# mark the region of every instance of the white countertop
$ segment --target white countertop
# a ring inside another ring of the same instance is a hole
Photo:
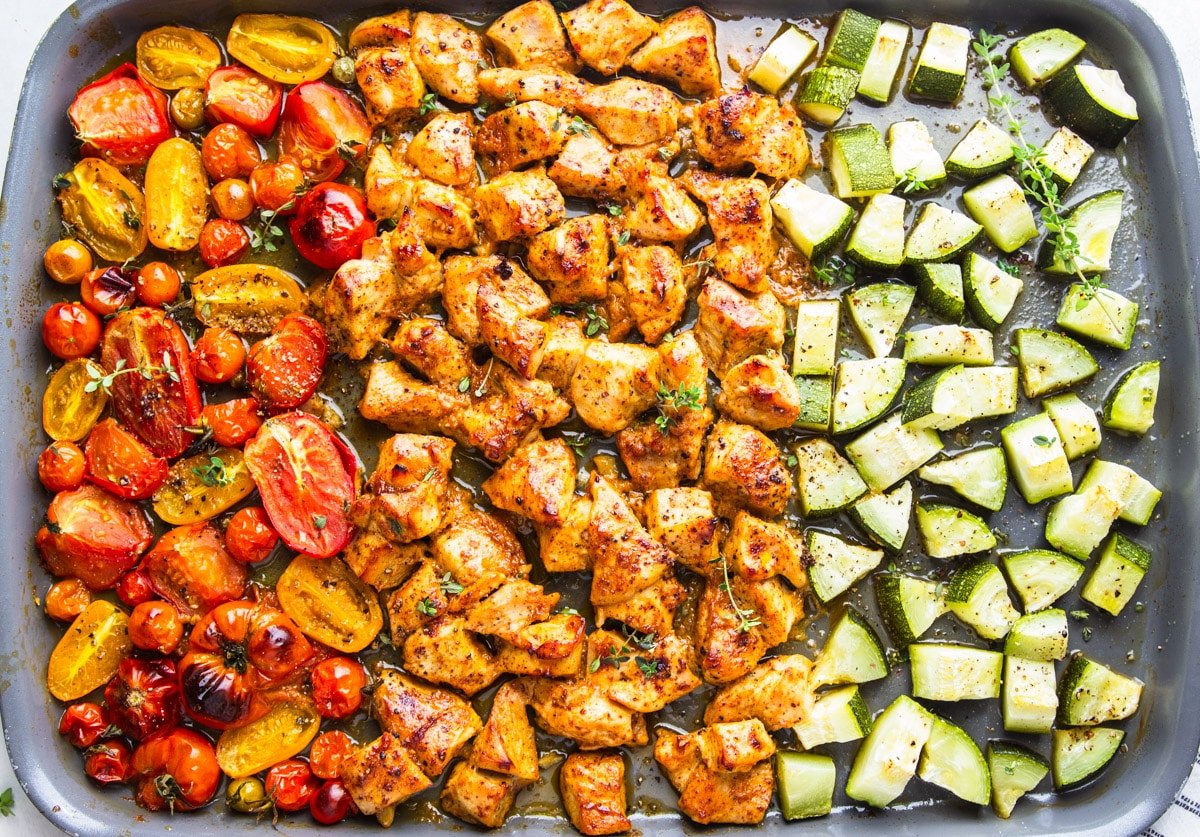
[[[51,23],[70,3],[65,0],[2,0],[0,14],[0,77],[7,80],[0,87],[0,178],[7,160],[12,123],[16,110],[21,81],[37,41]],[[1193,39],[1200,30],[1200,4],[1189,0],[1134,0],[1151,12],[1166,32],[1182,64],[1192,113],[1200,115],[1200,54]],[[0,789],[12,786],[16,799],[15,816],[0,820],[0,835],[20,835],[24,837],[52,837],[61,833],[41,817],[17,785],[3,743],[0,738]],[[1156,830],[1169,837],[1181,836],[1186,832],[1163,821]],[[278,6],[287,6],[282,0]]]

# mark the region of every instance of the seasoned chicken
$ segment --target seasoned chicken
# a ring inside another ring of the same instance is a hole
[[[716,577],[707,581],[697,607],[696,628],[696,639],[701,658],[701,669],[705,680],[710,683],[720,684],[731,682],[751,671],[770,647],[756,622],[760,618],[748,600],[747,589],[750,583],[733,576],[728,586]]]
[[[502,669],[511,674],[563,678],[575,678],[581,673],[584,655],[584,621],[579,615],[562,612],[554,615],[543,622],[533,624],[519,631],[512,643],[501,641],[499,645],[498,660]]]
[[[453,188],[428,180],[421,179],[413,183],[411,201],[408,206],[412,213],[417,232],[424,244],[437,251],[448,249],[467,249],[476,242],[476,228],[472,203]]]
[[[580,65],[568,46],[565,32],[554,7],[549,0],[531,0],[498,17],[487,30],[486,34],[500,63],[505,66],[521,69],[544,68],[575,72]]]
[[[715,772],[740,773],[748,770],[760,762],[770,758],[775,753],[775,744],[762,722],[756,718],[726,723],[712,722],[698,733],[698,741],[701,760],[708,769]]]
[[[714,421],[714,412],[706,406],[700,409],[685,409],[667,423],[665,430],[653,419],[639,420],[617,434],[618,451],[634,485],[643,490],[678,486],[682,482],[696,479],[700,472],[705,437]]]
[[[559,600],[559,593],[546,593],[542,587],[523,580],[516,580],[505,583],[486,599],[475,606],[467,613],[465,627],[472,632],[497,637],[511,643],[519,642],[520,632],[534,623],[546,620]]]
[[[732,420],[751,425],[765,431],[779,430],[790,426],[798,419],[802,407],[799,389],[782,356],[774,352],[750,356],[733,366],[722,379],[722,386],[715,403],[723,414]]]
[[[398,804],[432,786],[432,780],[425,775],[406,749],[401,738],[386,732],[371,743],[354,748],[339,767],[339,775],[360,813],[370,816]]]
[[[433,551],[436,558],[460,583],[469,585],[486,578],[496,578],[495,587],[506,580],[527,575],[528,570],[520,543],[511,529],[496,516],[475,510],[470,510],[456,517],[433,540]]]
[[[782,349],[786,324],[786,316],[783,308],[770,291],[748,296],[723,280],[714,278],[707,281],[697,297],[698,313],[694,334],[709,366],[720,379],[735,365],[749,356]]]
[[[671,568],[673,560],[668,550],[650,536],[620,493],[607,478],[594,473],[591,486],[593,505],[588,530],[588,543],[593,559],[593,575],[590,600],[594,605],[605,606],[622,602],[661,579]]]
[[[390,263],[383,259],[354,259],[343,263],[337,270],[322,294],[323,320],[330,343],[337,350],[343,351],[353,360],[362,360],[380,340],[392,322],[401,312],[398,278]]]
[[[399,545],[379,534],[359,531],[341,555],[347,564],[367,585],[379,590],[390,590],[405,580],[414,568],[433,556],[428,542],[420,541]]]
[[[716,424],[707,440],[704,462],[703,485],[717,498],[719,511],[721,502],[735,508],[744,508],[769,518],[782,514],[792,491],[792,478],[775,443],[760,431],[747,425],[721,420]]]
[[[635,712],[646,713],[657,711],[703,685],[696,670],[691,647],[677,635],[635,634],[628,638],[613,632],[600,630],[589,636],[589,671],[595,668],[594,679],[605,684],[608,696],[617,703]]]
[[[485,172],[490,176],[522,168],[530,163],[557,155],[562,149],[569,135],[568,129],[569,119],[560,108],[538,101],[519,103],[487,116],[476,135],[476,147],[482,159]]]
[[[515,801],[517,795],[526,783],[516,777],[495,773],[475,767],[468,759],[455,765],[444,785],[439,799],[442,809],[452,816],[488,828],[498,828],[502,826]]]
[[[773,229],[773,215],[770,204],[770,191],[764,182],[755,178],[726,177],[693,169],[680,179],[687,190],[706,205],[708,223],[714,239],[704,255],[711,255],[714,271],[724,280],[750,293],[760,293],[768,290],[767,271],[774,260],[778,246]]]
[[[489,236],[497,242],[530,237],[561,222],[565,217],[564,199],[553,181],[540,169],[517,172],[508,172],[487,182],[475,191],[474,198],[478,214]]]
[[[662,579],[643,589],[624,601],[614,604],[594,607],[596,623],[601,625],[611,620],[623,623],[629,628],[638,632],[663,636],[671,631],[676,610],[687,598],[686,588],[671,574],[667,574]]]
[[[559,783],[565,811],[573,826],[584,835],[605,835],[622,833],[630,830],[632,826],[626,814],[625,764],[621,754],[615,752],[599,753],[578,752],[568,755],[559,772]]]
[[[427,776],[437,777],[484,725],[467,701],[451,692],[426,685],[411,677],[394,670],[387,670],[380,675],[372,699],[372,714],[384,731],[397,737],[409,751],[413,759]]]
[[[450,335],[442,322],[426,317],[414,317],[400,323],[388,344],[395,358],[406,364],[423,377],[435,384],[456,386],[465,377],[471,376],[475,369],[467,349],[461,342]]]
[[[713,572],[713,563],[719,558],[720,538],[720,520],[716,515],[712,495],[699,487],[657,489],[649,494],[645,503],[646,525],[651,535],[671,551],[678,561],[699,574],[707,576]]]
[[[378,463],[367,482],[365,489],[351,510],[352,521],[362,529],[376,532],[400,544],[424,538],[441,528],[444,518],[444,503],[452,461],[453,441],[441,436],[406,434],[396,434],[381,445]]]
[[[807,589],[806,557],[800,539],[783,524],[760,519],[741,509],[734,518],[723,549],[731,570],[749,580],[761,582],[780,574],[800,590]]]
[[[457,604],[458,597],[450,595],[449,590],[462,586],[449,572],[442,570],[434,560],[426,560],[417,566],[398,587],[393,590],[388,597],[386,607],[394,645],[401,646],[407,635],[420,629],[435,618],[451,612],[451,607]]]
[[[476,385],[473,378],[472,401],[455,419],[455,426],[447,431],[451,435],[476,448],[491,462],[501,462],[517,448],[523,440],[539,430],[555,426],[570,414],[570,404],[556,393],[553,387],[544,381],[526,379],[502,364],[489,365]]]
[[[748,581],[738,578],[735,582],[741,600],[747,602],[761,620],[758,628],[768,649],[789,640],[793,628],[804,612],[801,596],[777,577],[760,582]]]
[[[628,65],[635,71],[675,83],[684,93],[709,95],[719,91],[721,83],[720,67],[716,53],[716,36],[713,21],[698,7],[692,6],[677,12],[661,22],[657,33],[629,58]]]
[[[752,720],[764,724],[767,730],[776,730],[796,726],[808,716],[814,701],[814,691],[808,680],[812,662],[799,653],[777,657],[761,663],[741,678],[720,688],[706,708],[704,719],[707,724]]]
[[[538,527],[539,551],[543,567],[549,573],[585,571],[591,568],[591,557],[587,539],[587,530],[591,515],[592,504],[590,497],[574,497],[564,516],[562,523],[556,526]]]
[[[652,348],[630,344],[594,340],[589,343],[575,370],[570,386],[570,397],[580,418],[591,427],[607,435],[617,432],[627,426],[641,413],[656,402],[658,355]]]
[[[655,744],[655,757],[671,782],[680,792],[679,804],[680,812],[699,824],[756,824],[762,821],[770,804],[774,789],[774,776],[768,755],[748,769],[737,772],[711,769],[703,760],[701,751],[706,729],[684,735],[661,729]]]
[[[551,735],[558,735],[575,740],[583,751],[648,743],[648,737],[644,717],[625,708],[607,696],[605,682],[590,675],[573,680],[532,679],[530,704],[534,711],[538,726]]]
[[[650,18],[639,13],[624,0],[590,0],[584,4],[562,14],[562,21],[574,51],[586,65],[605,75],[614,75],[625,64],[632,52],[658,30],[658,25]]]
[[[414,19],[412,51],[413,60],[425,82],[441,97],[463,104],[474,104],[479,98],[478,76],[481,66],[487,66],[482,36],[447,15],[417,12]]]
[[[473,145],[474,125],[470,113],[438,113],[431,118],[420,131],[414,135],[405,152],[405,160],[420,171],[423,176],[447,186],[467,186],[475,183],[478,176],[475,165],[475,153]]]
[[[469,760],[478,768],[514,777],[527,782],[537,781],[539,774],[539,760],[533,727],[528,716],[526,689],[516,682],[509,682],[500,686],[493,699],[487,720],[473,742]]]
[[[521,447],[485,481],[482,487],[494,506],[522,516],[542,526],[554,526],[563,521],[574,499],[576,462],[574,454],[562,439],[532,440]]]
[[[584,327],[578,319],[560,315],[555,315],[544,321],[546,328],[546,339],[543,346],[542,360],[536,377],[549,383],[558,390],[567,390],[576,368],[586,349],[589,341],[584,335]]]
[[[468,406],[469,397],[450,388],[433,385],[419,379],[407,372],[396,362],[372,363],[368,368],[366,385],[358,409],[364,418],[381,422],[392,430],[404,432],[429,433],[442,429],[447,418]]]
[[[681,110],[678,99],[667,89],[659,85],[633,78],[620,78],[612,82],[587,88],[574,106],[578,113],[594,124],[609,141],[617,145],[639,146],[658,142],[674,134],[678,126]]]
[[[639,330],[648,344],[658,343],[683,316],[687,299],[682,263],[674,250],[664,246],[628,247],[622,251],[620,262],[622,280],[627,292],[627,304]]]
[[[526,260],[530,273],[546,286],[549,299],[558,305],[574,305],[584,302],[602,300],[607,293],[609,261],[609,240],[607,223],[601,215],[592,214],[568,219],[559,225],[536,236],[530,241]]]
[[[521,301],[514,299],[510,289],[491,282],[483,282],[478,286],[476,294],[476,312],[478,319],[481,342],[492,352],[493,357],[506,363],[525,378],[534,378],[541,364],[547,332],[545,324],[534,318],[526,315]]]
[[[367,118],[372,125],[408,118],[416,114],[426,90],[425,83],[414,59],[412,46],[414,37],[411,13],[405,9],[382,18],[367,19],[350,34],[350,48],[354,57],[356,78],[366,106]]]
[[[445,259],[443,301],[447,314],[447,327],[452,334],[471,345],[484,344],[479,312],[479,288],[484,285],[492,286],[509,304],[510,310],[519,317],[539,319],[549,311],[550,301],[539,285],[514,261],[503,256],[453,256]]]
[[[495,657],[481,641],[466,630],[464,620],[456,617],[445,617],[436,620],[409,634],[403,645],[403,662],[405,670],[430,682],[448,685],[471,697],[489,686],[503,673]]]
[[[707,100],[695,108],[693,120],[693,135],[697,152],[714,167],[723,171],[736,171],[748,167],[771,178],[780,179],[796,176],[805,170],[811,160],[809,144],[800,118],[790,104],[782,104],[774,97],[755,93],[744,89]]]
[[[634,238],[644,242],[662,242],[679,244],[686,241],[704,225],[704,216],[682,186],[659,165],[645,164],[627,174],[626,178],[629,188],[636,197],[632,207],[626,212],[626,228]]]
[[[501,67],[481,70],[478,80],[481,92],[490,99],[499,103],[534,101],[539,101],[559,107],[573,107],[588,86],[587,82],[568,72],[550,69],[536,69],[530,70]]]
[[[547,174],[557,185],[564,195],[598,200],[615,199],[623,195],[626,187],[625,177],[619,165],[617,153],[603,138],[589,134],[573,134],[567,141],[561,152],[549,168]]]

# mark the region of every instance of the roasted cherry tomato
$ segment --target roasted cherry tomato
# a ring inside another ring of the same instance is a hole
[[[113,784],[123,784],[129,780],[131,769],[130,765],[131,755],[129,748],[123,741],[116,740],[98,742],[84,752],[84,771],[87,776],[102,786]]]
[[[170,603],[157,601],[147,601],[136,606],[131,613],[129,619],[129,632],[131,642],[138,648],[166,655],[172,654],[178,647],[182,638],[184,627],[177,610]]]
[[[186,252],[194,249],[199,242],[202,229],[208,214],[208,181],[204,171],[200,153],[190,141],[180,137],[174,137],[157,146],[145,169],[144,180],[146,209],[145,225],[149,242],[161,250],[172,252]]]
[[[280,321],[272,335],[251,346],[247,361],[247,383],[265,409],[278,411],[299,407],[315,394],[320,383],[327,354],[327,343],[323,327],[314,319],[303,314],[289,314]]]
[[[245,567],[233,560],[225,549],[222,536],[214,526],[202,523],[176,527],[162,536],[145,558],[142,566],[155,592],[175,606],[183,618],[190,619],[203,615],[222,603],[234,600],[243,595],[247,578]]]
[[[85,438],[100,417],[109,400],[106,391],[96,383],[105,375],[103,368],[92,359],[78,359],[67,362],[54,373],[43,396],[42,405],[42,424],[46,434],[55,440],[77,442]]]
[[[262,423],[260,416],[260,404],[256,398],[241,398],[217,404],[210,404],[205,407],[203,413],[204,423],[213,430],[213,440],[220,445],[228,447],[241,447],[256,434]]]
[[[177,298],[181,289],[181,279],[177,269],[161,261],[155,261],[147,264],[136,272],[134,279],[134,286],[137,297],[143,304],[156,307],[169,304]]]
[[[251,189],[247,181],[239,178],[231,177],[220,181],[211,188],[210,196],[213,206],[220,218],[236,221],[241,221],[249,217],[255,207]]]
[[[238,510],[230,519],[225,531],[226,548],[235,559],[244,563],[256,563],[266,559],[274,549],[279,540],[279,535],[272,526],[264,510],[256,505]]]
[[[82,613],[92,601],[92,593],[83,582],[75,578],[67,578],[53,583],[47,592],[45,600],[45,608],[47,615],[58,621],[67,622],[72,621]]]
[[[177,126],[188,131],[198,130],[204,123],[205,90],[201,87],[186,87],[177,91],[170,101],[169,110],[172,119]]]
[[[48,247],[43,258],[44,267],[53,280],[62,284],[75,285],[80,283],[85,275],[93,268],[92,255],[85,245],[73,239],[60,239]]]
[[[298,200],[296,216],[290,222],[291,235],[298,252],[305,258],[324,270],[337,270],[344,262],[361,257],[363,243],[375,234],[374,223],[368,218],[366,204],[361,192],[353,187],[338,183],[320,183]]]
[[[210,73],[205,86],[205,114],[210,123],[233,122],[254,136],[264,138],[272,135],[280,115],[282,96],[281,86],[244,67],[234,66],[223,66]]]
[[[368,682],[365,670],[358,662],[348,657],[328,657],[316,665],[311,674],[313,698],[319,713],[325,718],[340,719],[353,714],[360,708],[363,698],[363,690]]]
[[[254,263],[241,263],[208,270],[196,277],[191,284],[195,315],[204,325],[225,327],[241,334],[265,334],[271,332],[285,315],[301,311],[308,300],[303,289],[291,273],[274,266]]]
[[[45,448],[38,458],[38,470],[39,478],[45,488],[55,493],[76,488],[82,484],[87,469],[83,452],[74,442],[64,441],[55,441]]]
[[[259,773],[284,760],[295,756],[307,748],[319,731],[321,719],[310,699],[287,686],[271,693],[268,699],[270,710],[258,719],[233,729],[225,730],[217,741],[216,751],[219,764],[228,776],[238,778]]]
[[[283,541],[292,549],[319,558],[335,555],[348,543],[352,534],[347,511],[355,496],[355,484],[333,433],[314,417],[305,413],[294,412],[269,418],[245,448],[246,462],[259,488],[263,506]]]
[[[310,766],[315,776],[322,779],[338,778],[340,765],[352,753],[355,743],[344,731],[332,730],[320,734],[312,743],[309,755]]]
[[[219,46],[208,36],[194,29],[176,26],[163,26],[143,32],[138,39],[136,49],[137,66],[143,77],[158,88],[166,90],[203,86],[209,75],[221,64],[221,54]]]
[[[232,57],[275,81],[291,85],[322,78],[335,60],[336,42],[330,30],[318,22],[309,18],[275,14],[243,14],[234,19],[226,41],[228,51]]]
[[[193,374],[187,340],[180,327],[161,310],[143,307],[120,313],[108,324],[104,335],[101,358],[109,374],[118,371],[118,363],[130,373],[118,375],[112,382],[111,389],[114,412],[121,423],[132,430],[155,454],[171,459],[183,453],[196,437],[188,430],[198,425],[202,407],[200,393]]]
[[[58,727],[59,733],[65,737],[72,746],[81,749],[90,747],[102,738],[110,726],[111,720],[105,708],[93,702],[81,702],[69,706],[62,715]]]
[[[116,586],[116,592],[119,599],[122,603],[130,607],[135,607],[139,604],[153,600],[157,596],[146,573],[140,568],[136,568],[121,577]]]
[[[110,162],[116,165],[139,165],[146,162],[157,145],[171,136],[172,129],[167,112],[166,96],[144,80],[133,64],[126,63],[78,92],[68,110],[68,114],[81,141],[86,145],[96,149]]]
[[[63,634],[50,655],[46,678],[48,691],[57,699],[64,702],[75,701],[107,683],[116,674],[120,663],[133,650],[128,638],[128,621],[125,612],[105,599],[97,599],[88,606]]]
[[[71,360],[89,355],[98,347],[101,331],[101,324],[99,319],[94,313],[78,303],[55,303],[44,314],[41,327],[41,334],[44,343],[52,354],[65,360]]]
[[[276,809],[287,812],[294,812],[302,810],[308,806],[310,800],[320,786],[320,780],[314,776],[307,762],[293,758],[281,762],[270,768],[264,783],[267,794],[273,799]]]
[[[148,499],[166,480],[169,466],[165,458],[157,456],[134,435],[110,418],[99,423],[89,435],[85,448],[85,455],[89,480],[116,495],[129,500]]]
[[[228,807],[236,812],[260,814],[271,811],[272,803],[266,792],[263,781],[252,776],[233,780],[227,788],[225,800]]]
[[[64,221],[70,224],[78,235],[100,259],[115,262],[124,262],[138,257],[146,248],[149,239],[143,219],[145,214],[145,199],[141,189],[114,167],[100,159],[88,158],[78,162],[71,171],[55,179]]]
[[[347,165],[341,154],[358,155],[362,153],[370,136],[370,126],[361,107],[343,91],[321,81],[300,84],[289,93],[283,112],[278,139],[281,152],[294,157],[310,180],[318,182],[335,179]]]
[[[251,245],[247,232],[241,224],[224,218],[207,220],[202,230],[199,243],[200,256],[209,267],[218,267],[228,265],[238,261]]]
[[[124,572],[133,567],[151,542],[152,534],[144,513],[136,504],[118,498],[96,486],[84,485],[79,488],[57,494],[51,502],[47,511],[47,523],[38,530],[36,544],[48,570],[58,577],[77,577],[93,590],[112,588]]]
[[[171,466],[166,483],[153,496],[153,510],[164,522],[175,525],[191,524],[206,521],[229,509],[249,496],[255,489],[254,481],[244,463],[242,452],[236,448],[223,447],[179,459]]]
[[[238,601],[220,605],[201,618],[191,633],[189,653],[180,661],[179,670],[185,708],[193,718],[211,727],[222,730],[242,726],[264,715],[270,708],[263,691],[286,679],[313,657],[314,649],[292,620],[284,613],[261,603]]]
[[[147,660],[128,658],[120,662],[116,675],[105,688],[105,701],[114,723],[121,731],[135,740],[141,741],[178,725],[180,714],[179,685],[174,662],[168,659]]]
[[[123,309],[131,307],[136,295],[133,271],[117,266],[98,268],[85,275],[80,287],[81,299],[88,309],[100,316],[107,317]]]
[[[349,793],[340,779],[331,779],[322,784],[310,801],[310,812],[314,820],[320,825],[331,825],[336,824],[355,812],[355,806]]]
[[[259,147],[251,135],[243,128],[233,122],[225,122],[216,126],[205,135],[202,144],[202,157],[205,170],[213,180],[247,176],[263,161]]]
[[[245,362],[246,350],[241,338],[229,328],[207,328],[195,343],[192,354],[197,378],[202,382],[215,384],[230,381],[240,373]]]
[[[304,190],[306,182],[305,174],[296,159],[282,154],[276,161],[264,163],[256,167],[248,179],[255,204],[259,207],[282,215],[294,211],[297,195]]]
[[[320,559],[298,554],[287,566],[276,583],[276,594],[281,608],[299,625],[306,635],[344,654],[356,653],[366,647],[376,638],[383,626],[383,614],[376,591],[360,579],[341,558]]]
[[[135,799],[140,806],[151,811],[169,810],[176,811],[189,811],[206,804],[215,795],[221,780],[221,772],[211,743],[199,733],[187,728],[176,728],[168,733],[145,741],[135,750],[131,762],[131,768],[136,786]]]

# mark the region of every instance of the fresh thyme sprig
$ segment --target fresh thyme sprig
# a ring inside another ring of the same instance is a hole
[[[635,648],[647,652],[653,652],[657,646],[657,638],[654,632],[644,634],[631,630],[626,636],[621,646],[614,651],[610,648],[609,653],[598,656],[592,660],[589,666],[589,672],[596,673],[604,664],[617,668],[630,660],[631,653]],[[648,677],[655,676],[662,668],[659,661],[647,659],[639,654],[633,657],[639,669]]]
[[[916,192],[922,192],[926,191],[930,188],[929,184],[918,176],[916,167],[914,166],[903,173],[897,185],[901,190],[903,194],[910,194]]]
[[[672,390],[660,383],[657,393],[657,407],[660,413],[655,419],[655,423],[663,434],[668,433],[671,422],[676,420],[678,414],[684,410],[701,410],[704,405],[704,393],[700,385],[688,385]]]
[[[832,286],[836,284],[848,284],[853,283],[856,277],[856,271],[853,264],[836,255],[832,255],[818,263],[812,263],[812,276],[826,286]]]
[[[719,585],[719,589],[726,594],[733,610],[739,621],[737,630],[742,633],[747,633],[752,629],[762,624],[762,620],[754,610],[749,608],[744,608],[738,603],[731,586],[728,564],[723,554],[711,560],[711,563],[720,565],[722,576],[722,580]]]
[[[112,387],[118,377],[123,375],[137,373],[148,381],[156,374],[164,374],[172,381],[176,383],[180,381],[179,375],[173,364],[172,358],[169,352],[163,351],[160,365],[142,364],[136,367],[129,367],[124,359],[117,360],[112,372],[106,372],[98,366],[90,365],[87,370],[90,379],[85,385],[84,389],[86,393],[92,393],[100,390],[109,395],[112,395]]]

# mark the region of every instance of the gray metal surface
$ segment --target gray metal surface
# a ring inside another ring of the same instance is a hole
[[[914,780],[899,810],[867,814],[846,808],[823,820],[787,825],[774,813],[761,830],[838,834],[1133,834],[1150,823],[1166,808],[1187,774],[1200,739],[1200,661],[1192,647],[1200,647],[1200,558],[1200,509],[1194,501],[1200,464],[1200,354],[1196,292],[1200,185],[1180,73],[1168,43],[1146,14],[1124,0],[1058,0],[1018,4],[1001,0],[936,0],[917,4],[866,0],[853,4],[866,12],[903,18],[939,19],[1003,32],[1059,25],[1078,33],[1119,67],[1143,117],[1120,159],[1104,158],[1096,183],[1122,169],[1131,180],[1131,202],[1118,241],[1119,259],[1109,282],[1143,301],[1144,321],[1131,356],[1097,351],[1105,372],[1084,393],[1093,404],[1119,371],[1150,353],[1167,357],[1153,441],[1106,441],[1104,456],[1132,464],[1167,492],[1154,523],[1134,536],[1154,548],[1155,562],[1140,592],[1145,611],[1112,620],[1093,617],[1095,638],[1083,649],[1148,682],[1143,709],[1127,726],[1129,747],[1093,785],[1060,797],[1045,795],[1018,806],[1011,821],[1000,821]],[[45,692],[43,670],[56,636],[33,599],[48,586],[31,544],[47,499],[36,483],[35,458],[45,442],[40,427],[40,400],[50,362],[37,331],[41,311],[62,293],[43,277],[40,254],[59,231],[50,185],[54,174],[71,167],[74,150],[65,111],[75,90],[148,27],[170,22],[211,27],[242,11],[284,11],[328,17],[332,5],[321,0],[229,3],[218,0],[80,0],[51,27],[34,55],[23,89],[0,207],[0,321],[6,330],[0,353],[5,408],[0,424],[0,492],[7,524],[0,553],[7,595],[0,612],[0,702],[8,745],[19,780],[37,807],[59,827],[72,834],[226,834],[253,828],[253,819],[228,815],[221,804],[194,815],[140,817],[127,794],[98,792],[83,775],[77,754],[54,731],[61,708]],[[842,7],[829,1],[729,0],[708,5],[717,14],[792,18],[829,13]],[[1044,511],[1025,507],[995,521],[1015,545],[1029,545]],[[566,825],[529,811],[509,821],[508,830],[574,832]],[[636,827],[647,833],[698,832],[673,816],[635,817]],[[433,2],[426,7],[478,16],[502,9],[497,3]],[[391,10],[365,0],[341,0],[333,11],[338,16]],[[996,711],[971,728],[976,738],[1004,737]],[[1061,287],[1028,276],[1029,293],[1056,301]],[[405,823],[409,832],[462,829],[450,819],[440,826]],[[892,118],[858,104],[852,120]],[[683,5],[653,1],[635,4],[651,12]],[[304,817],[284,825],[287,832],[315,827]],[[340,829],[377,832],[374,823],[364,820]],[[657,789],[652,795],[670,803],[674,795]],[[970,712],[949,712],[959,720]]]

